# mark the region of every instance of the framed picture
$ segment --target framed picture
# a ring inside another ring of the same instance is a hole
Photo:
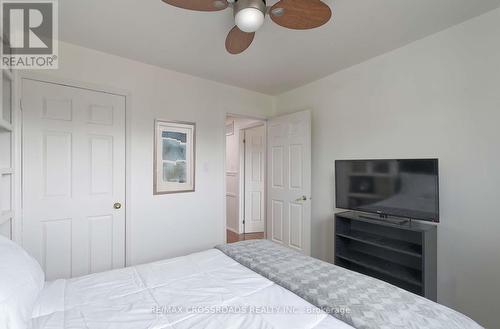
[[[154,158],[154,194],[161,194],[191,192],[195,192],[195,138],[196,136],[195,123],[174,121],[169,121],[155,120],[155,135]]]

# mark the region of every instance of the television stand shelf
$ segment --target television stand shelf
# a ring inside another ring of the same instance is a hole
[[[335,214],[335,264],[354,271],[377,278],[424,297],[436,301],[437,290],[436,286],[437,274],[437,226],[432,224],[411,221],[405,224],[397,224],[377,219],[369,219],[366,214],[351,211]]]

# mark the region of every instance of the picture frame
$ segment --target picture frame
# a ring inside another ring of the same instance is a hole
[[[156,195],[178,193],[195,192],[195,173],[196,151],[196,124],[192,122],[176,121],[155,120],[154,127],[155,131],[154,136],[154,171],[153,194]]]

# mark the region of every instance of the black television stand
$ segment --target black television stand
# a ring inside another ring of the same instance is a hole
[[[378,216],[365,214],[360,214],[359,217],[365,219],[381,221],[397,225],[403,225],[409,223],[411,223],[411,219],[402,218],[398,217],[389,217],[388,215],[384,214],[379,214]]]
[[[409,225],[397,225],[379,218],[375,220],[364,218],[365,214],[349,211],[335,214],[335,243],[334,248],[335,264],[360,273],[374,277],[409,291],[435,301],[437,296],[437,226],[429,223],[414,221]]]

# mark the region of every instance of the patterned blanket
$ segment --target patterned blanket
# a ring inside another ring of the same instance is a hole
[[[483,328],[466,316],[446,307],[379,280],[306,256],[287,248],[266,240],[250,240],[232,244],[220,245],[216,247],[228,256],[243,265],[296,294],[324,311],[356,328],[365,329],[474,329]]]

